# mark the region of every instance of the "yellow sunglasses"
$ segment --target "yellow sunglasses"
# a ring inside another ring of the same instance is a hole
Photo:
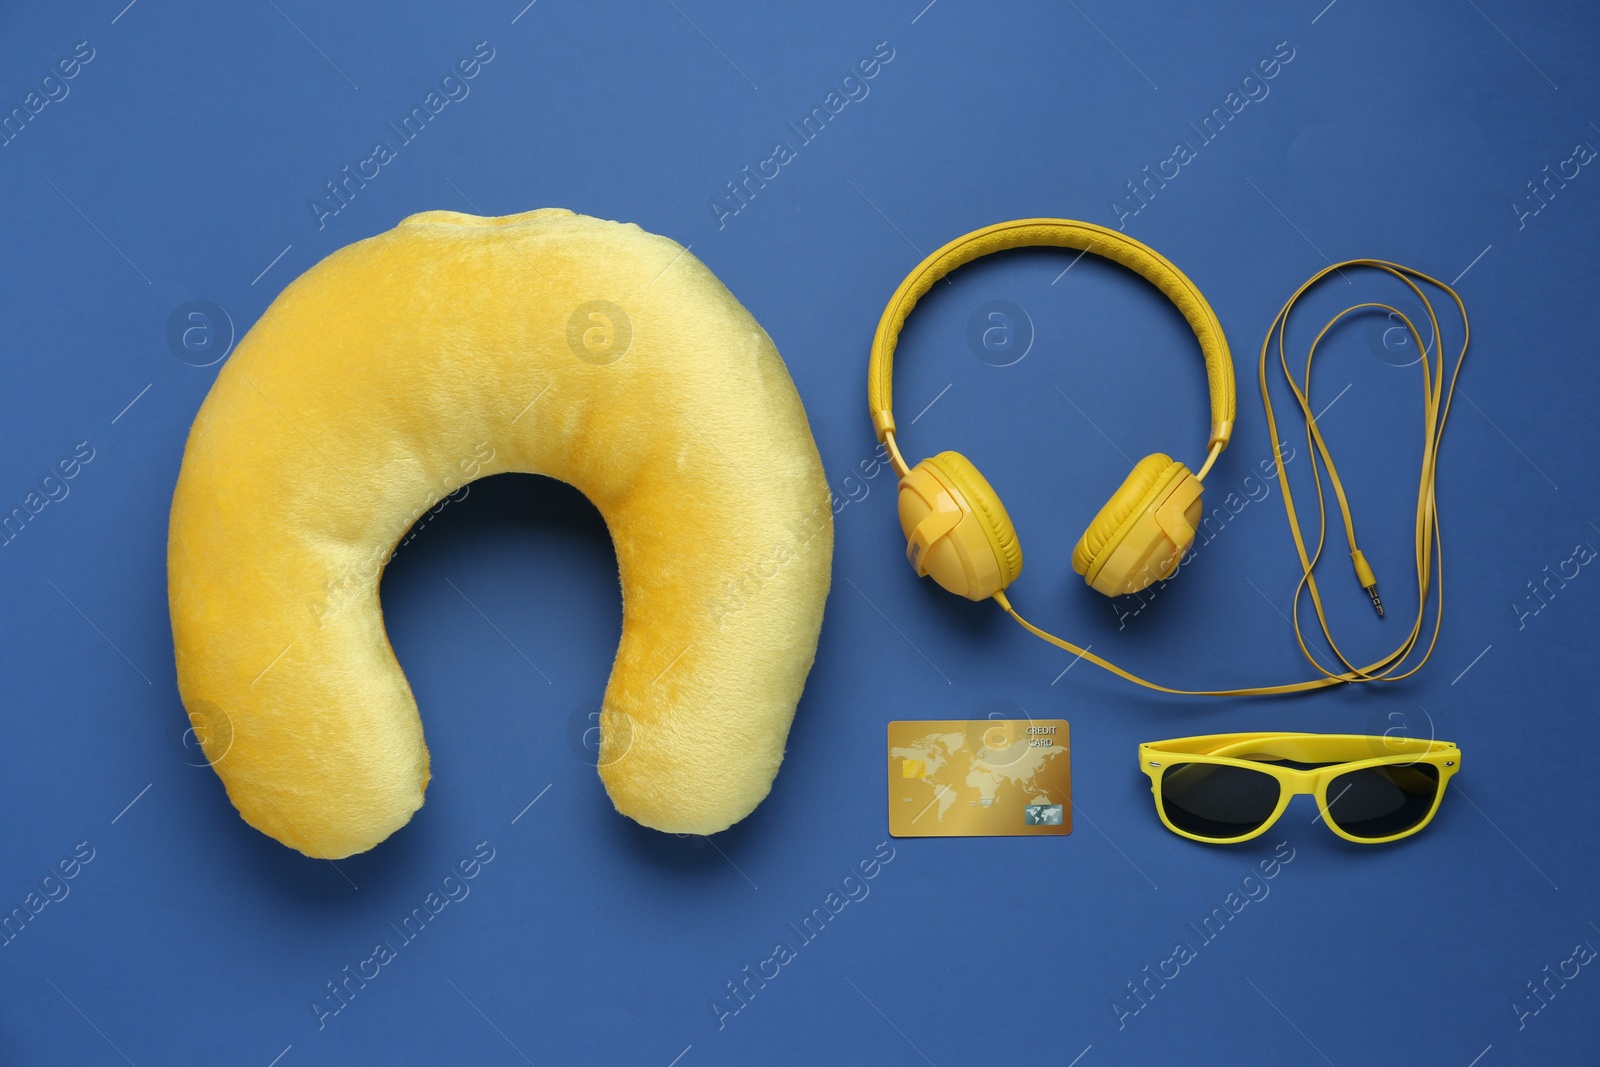
[[[1292,733],[1237,733],[1201,736],[1146,743],[1139,747],[1140,769],[1149,777],[1159,816],[1168,829],[1181,836],[1208,843],[1234,843],[1253,839],[1275,824],[1296,794],[1314,795],[1324,820],[1339,837],[1361,844],[1387,843],[1414,834],[1432,821],[1450,777],[1460,768],[1460,751],[1454,743],[1387,736]]]

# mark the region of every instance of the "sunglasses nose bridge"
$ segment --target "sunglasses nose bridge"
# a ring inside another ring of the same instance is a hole
[[[1274,768],[1268,772],[1277,780],[1285,806],[1299,796],[1312,796],[1320,805],[1325,783],[1330,778],[1319,770],[1306,771],[1293,768]]]

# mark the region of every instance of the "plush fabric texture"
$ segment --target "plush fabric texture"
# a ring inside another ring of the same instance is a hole
[[[1020,575],[1023,558],[1017,534],[1002,501],[975,465],[962,454],[954,451],[944,451],[928,461],[949,479],[976,514],[983,530],[1000,563],[1003,585],[1008,585]]]
[[[1165,454],[1155,453],[1145,457],[1138,462],[1122,484],[1091,522],[1074,550],[1072,562],[1076,573],[1087,576],[1096,560],[1104,558],[1119,544],[1136,517],[1154,503],[1157,495],[1184,466]]]
[[[623,604],[622,636],[601,712],[600,774],[618,811],[659,831],[711,834],[746,816],[768,794],[816,647],[830,578],[832,518],[829,490],[798,394],[770,338],[710,271],[677,243],[626,225],[547,208],[497,219],[430,211],[333,254],[288,286],[236,348],[194,420],[172,504],[168,555],[170,604],[179,690],[207,755],[247,823],[312,857],[337,858],[371,848],[407,822],[422,802],[430,771],[417,705],[386,638],[377,591],[383,564],[417,517],[470,479],[505,471],[538,472],[573,484],[597,506],[614,538]],[[552,739],[565,728],[531,674],[527,712]],[[438,768],[445,782],[467,768]]]

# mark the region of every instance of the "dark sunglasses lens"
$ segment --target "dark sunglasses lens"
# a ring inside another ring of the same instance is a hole
[[[1186,763],[1170,767],[1163,773],[1160,784],[1163,808],[1169,821],[1181,830],[1197,836],[1215,839],[1235,838],[1259,829],[1272,815],[1280,800],[1280,786],[1276,778],[1263,772],[1227,765],[1200,763]]]
[[[1330,781],[1327,792],[1330,819],[1351,836],[1365,838],[1388,837],[1414,828],[1424,820],[1432,809],[1439,790],[1439,770],[1431,763],[1371,767],[1342,774]]]

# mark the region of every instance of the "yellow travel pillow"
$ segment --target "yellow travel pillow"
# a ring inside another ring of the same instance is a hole
[[[743,818],[768,794],[816,648],[830,577],[832,518],[829,490],[800,399],[771,339],[714,275],[675,241],[626,225],[549,208],[495,219],[433,210],[328,256],[279,295],[221,370],[191,429],[173,501],[168,554],[170,604],[179,690],[203,749],[247,823],[311,857],[338,858],[369,849],[410,820],[431,776],[417,706],[384,631],[378,591],[383,564],[417,517],[474,478],[507,471],[540,473],[571,483],[596,505],[613,536],[622,590],[623,632],[601,712],[600,774],[617,811],[660,831],[712,834]],[[561,728],[532,691],[526,710]]]

